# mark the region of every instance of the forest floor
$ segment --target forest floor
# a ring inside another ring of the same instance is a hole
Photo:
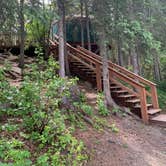
[[[114,124],[114,128],[116,128],[119,130],[117,132],[113,132],[112,128],[104,128],[99,131],[95,129],[89,125],[84,129],[76,129],[75,135],[77,138],[82,140],[87,148],[87,152],[90,157],[85,166],[166,166],[166,128],[161,128],[157,126],[153,125],[145,125],[141,122],[128,115],[122,116],[109,115],[105,118],[108,124],[110,125]],[[82,92],[84,92],[87,98],[87,102],[97,111],[96,105],[96,101],[97,95],[96,91],[90,87],[88,83],[83,82],[78,84]],[[8,58],[13,62],[12,69],[13,73],[10,73],[10,79],[11,85],[19,86],[21,79],[20,74],[20,70],[17,66],[16,61],[17,60],[13,55]],[[33,59],[29,58],[26,58],[26,63],[31,63]]]
[[[137,120],[132,117],[127,115],[124,117],[119,117],[111,115],[105,119],[107,119],[108,124],[114,124],[119,130],[119,132],[115,133],[107,129],[102,130],[104,131],[98,132],[91,127],[90,127],[84,131],[78,130],[76,133],[77,138],[82,139],[86,146],[91,157],[87,165],[88,166],[166,166],[166,128],[161,128],[157,126],[145,125],[140,121]],[[79,86],[85,94],[90,105],[95,106],[97,94],[93,89],[87,86],[85,88],[85,83]]]

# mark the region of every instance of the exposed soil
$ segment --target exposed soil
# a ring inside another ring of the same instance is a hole
[[[107,129],[101,132],[98,132],[94,129],[90,127],[85,131],[78,130],[76,134],[77,137],[83,140],[91,156],[89,162],[85,165],[90,166],[166,166],[166,128],[161,128],[155,125],[151,126],[151,125],[146,126],[146,125],[130,116],[122,117],[121,118],[116,116],[110,115],[107,119],[109,124],[114,123],[119,129],[119,133],[114,133]],[[90,104],[95,105],[96,95],[95,91],[88,87],[85,88],[85,85],[81,85],[81,87],[86,93],[86,95]]]

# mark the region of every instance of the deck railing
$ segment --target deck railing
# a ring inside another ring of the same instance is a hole
[[[19,35],[16,33],[0,33],[0,48],[7,48],[12,47],[19,46],[20,42]]]

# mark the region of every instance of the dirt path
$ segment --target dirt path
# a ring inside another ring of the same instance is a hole
[[[88,166],[166,166],[166,128],[162,128],[155,126],[147,126],[129,116],[121,118],[116,117],[112,115],[108,119],[109,124],[114,123],[119,129],[118,133],[109,132],[109,131],[98,132],[91,128],[88,128],[87,131],[78,131],[76,136],[83,140],[86,145],[88,150],[91,155],[91,157],[87,165]],[[91,88],[85,88],[82,86],[83,89],[86,93],[89,103],[95,105],[96,96],[95,91],[91,90]]]

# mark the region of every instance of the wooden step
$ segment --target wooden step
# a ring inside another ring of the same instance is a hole
[[[71,62],[73,61],[69,62],[74,65],[79,65],[83,63],[77,62]]]
[[[119,86],[111,86],[110,88],[111,90],[116,89],[121,89],[121,87]]]
[[[149,115],[153,115],[157,113],[161,112],[161,109],[150,109],[147,111]]]
[[[128,93],[128,91],[124,90],[115,90],[111,92],[114,93],[118,93],[119,94],[124,93]]]
[[[134,108],[139,109],[141,108],[141,105],[138,105],[134,106]],[[154,105],[150,104],[145,105],[148,107],[146,108],[152,107]]]
[[[157,124],[161,126],[166,127],[166,114],[161,114],[157,116],[150,119],[150,122]]]
[[[137,96],[130,94],[126,94],[128,95],[120,95],[117,97],[122,98],[132,98]]]
[[[140,99],[131,99],[126,101],[128,103],[139,103],[140,101]]]
[[[71,70],[82,70],[87,71],[92,70],[85,66],[75,66],[71,68],[73,69]]]
[[[81,67],[86,65],[79,63],[70,63],[74,66],[79,66],[77,67],[81,66]]]
[[[89,68],[85,67],[86,68],[82,68],[81,70],[86,71],[94,71]]]
[[[79,69],[82,71],[86,73],[92,73],[96,74],[94,71],[89,69],[90,70],[86,69]]]
[[[117,84],[112,82],[110,84],[111,88],[113,86],[117,86]]]

